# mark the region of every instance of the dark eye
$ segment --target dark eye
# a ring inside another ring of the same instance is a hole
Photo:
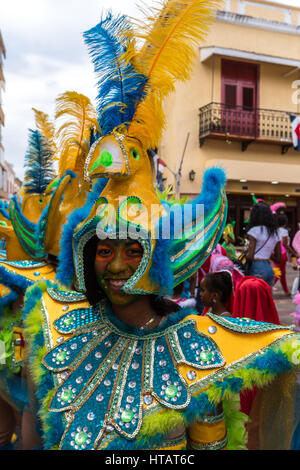
[[[132,148],[130,152],[132,157],[137,161],[140,159],[140,155],[138,150],[136,148]]]
[[[97,251],[97,255],[102,257],[106,257],[110,256],[112,252],[110,251],[112,250],[108,249],[102,248],[103,249],[98,249]]]
[[[127,255],[133,257],[138,257],[142,256],[143,252],[141,249],[136,248],[135,250],[135,248],[131,248],[127,250]]]

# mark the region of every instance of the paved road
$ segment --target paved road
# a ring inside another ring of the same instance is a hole
[[[279,281],[277,281],[275,288],[278,290],[273,290],[273,296],[279,316],[280,320],[283,325],[291,325],[294,321],[293,317],[289,315],[295,311],[295,305],[292,301],[292,298],[286,297]],[[290,290],[292,289],[293,282],[295,278],[298,274],[297,271],[293,270],[290,263],[287,263],[287,283]]]

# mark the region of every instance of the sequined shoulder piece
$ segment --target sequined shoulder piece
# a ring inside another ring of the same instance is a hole
[[[44,366],[56,376],[60,377],[50,405],[50,413],[66,412],[67,426],[60,445],[60,449],[94,449],[101,448],[103,439],[108,430],[129,439],[134,439],[140,430],[147,407],[157,404],[160,408],[185,409],[191,401],[190,381],[194,378],[190,373],[184,378],[177,366],[181,364],[188,366],[191,370],[208,371],[225,365],[224,357],[215,341],[197,330],[195,318],[186,319],[163,330],[142,336],[138,336],[119,330],[110,320],[103,309],[90,308],[85,310],[83,322],[81,309],[73,310],[58,317],[54,323],[54,328],[65,336],[65,341],[49,350],[43,360]]]
[[[69,302],[67,303],[83,301],[87,300],[84,294],[82,294],[76,291],[64,291],[57,288],[48,288],[47,291],[50,297],[54,300],[56,300],[62,302]]]
[[[31,269],[35,268],[36,269],[46,266],[48,264],[45,262],[39,262],[31,260],[15,261],[1,260],[1,264],[2,264],[16,268],[21,269]]]
[[[225,317],[212,314],[211,312],[206,315],[220,325],[230,330],[240,333],[261,333],[278,330],[289,330],[290,328],[289,326],[285,326],[269,323],[257,321],[245,317],[239,318]]]
[[[21,261],[14,261],[0,260],[0,281],[4,284],[8,286],[13,288],[16,286],[22,289],[25,289],[35,282],[41,280],[48,280],[52,281],[55,277],[55,267],[49,263],[43,262],[39,262],[27,260]]]

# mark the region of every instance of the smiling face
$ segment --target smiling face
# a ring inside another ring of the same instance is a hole
[[[99,241],[97,245],[95,260],[95,271],[101,287],[106,294],[111,303],[117,305],[126,305],[132,303],[138,296],[124,293],[122,289],[124,285],[137,269],[142,259],[143,254],[143,250],[140,244],[133,240],[107,240],[103,241]]]

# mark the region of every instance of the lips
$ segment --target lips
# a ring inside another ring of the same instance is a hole
[[[105,282],[107,286],[108,287],[113,290],[116,291],[120,291],[127,281],[129,279],[106,279]]]

